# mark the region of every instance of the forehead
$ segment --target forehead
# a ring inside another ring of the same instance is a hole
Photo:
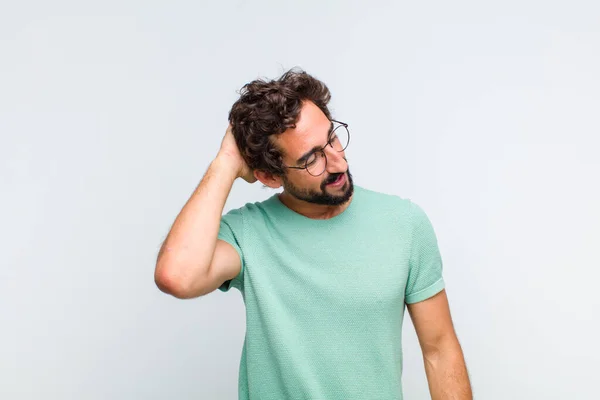
[[[283,149],[285,158],[289,161],[297,159],[315,146],[324,146],[327,140],[327,135],[331,122],[321,110],[313,102],[305,102],[302,107],[299,118],[294,129],[290,128],[276,138],[277,144]]]

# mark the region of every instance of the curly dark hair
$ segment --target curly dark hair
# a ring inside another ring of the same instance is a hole
[[[239,91],[240,97],[233,105],[230,111],[228,119],[232,126],[232,132],[242,156],[251,169],[262,170],[280,176],[285,175],[282,159],[283,151],[270,139],[271,135],[279,135],[289,128],[295,128],[304,101],[311,101],[323,111],[327,118],[332,119],[327,105],[331,99],[330,91],[324,83],[299,68],[292,68],[277,79],[268,81],[261,79],[257,79],[244,85]]]

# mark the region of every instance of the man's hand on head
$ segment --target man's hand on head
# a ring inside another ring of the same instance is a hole
[[[232,132],[232,126],[230,123],[223,138],[219,152],[217,157],[227,161],[227,163],[231,163],[232,168],[234,168],[237,174],[237,177],[240,177],[249,183],[253,183],[257,180],[252,169],[251,170],[241,155]]]

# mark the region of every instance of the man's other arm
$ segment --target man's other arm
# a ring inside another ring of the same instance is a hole
[[[441,292],[430,298],[420,302],[407,305],[408,310],[415,328],[422,351],[429,388],[432,400],[472,400],[472,392],[463,353],[454,329],[451,317],[446,291],[442,290]]]

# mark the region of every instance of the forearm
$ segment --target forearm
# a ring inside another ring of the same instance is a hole
[[[472,400],[472,393],[470,383],[462,350],[456,338],[454,337],[441,342],[432,349],[424,354],[425,368],[432,400]]]
[[[167,237],[163,243],[158,255],[155,273],[155,279],[161,290],[173,291],[172,286],[187,287],[196,284],[206,275],[214,253],[223,209],[237,175],[235,168],[226,157],[217,156],[210,165],[201,181],[176,218]]]

